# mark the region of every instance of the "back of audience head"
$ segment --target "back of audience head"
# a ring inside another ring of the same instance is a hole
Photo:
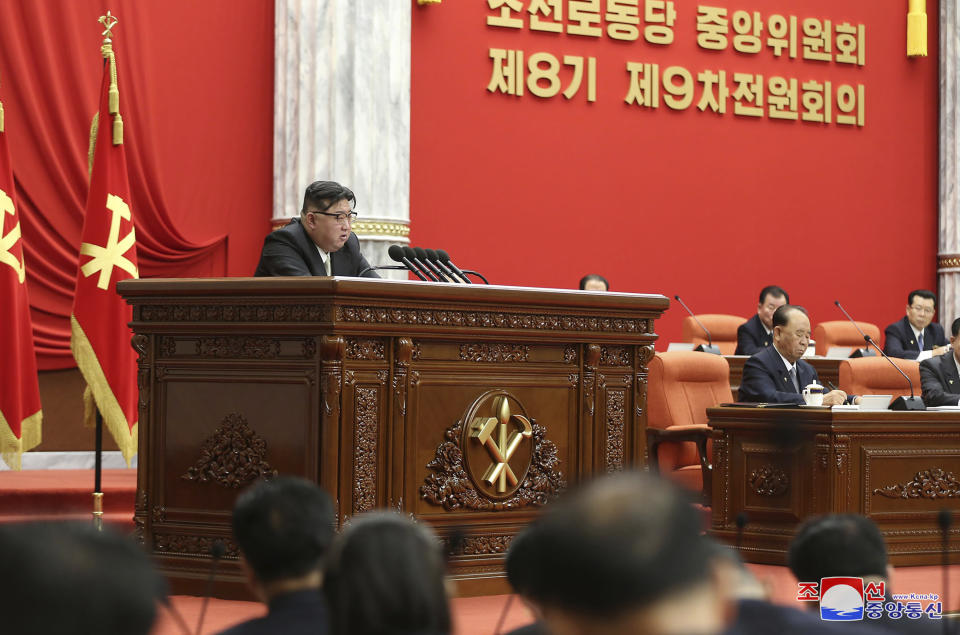
[[[788,562],[790,569],[799,582],[820,582],[821,578],[838,576],[886,578],[888,563],[886,546],[882,535],[874,522],[863,516],[852,514],[830,514],[810,518],[800,525],[789,547]]]
[[[609,634],[643,632],[652,635],[721,633],[732,617],[732,594],[716,573],[713,549],[701,535],[701,518],[688,499],[671,485],[652,476],[641,474],[623,474],[596,480],[550,505],[541,516],[516,539],[507,560],[507,577],[521,595],[534,606],[553,635],[600,633]]]
[[[89,523],[72,523],[33,522],[0,525],[0,559],[5,573],[0,580],[0,611],[4,633],[38,633],[64,635],[97,633],[137,635],[150,633],[156,614],[157,602],[166,600],[165,582],[155,571],[146,553],[130,539],[118,535],[108,529],[99,532]]]
[[[285,581],[304,580],[305,585],[319,588],[321,567],[334,537],[334,511],[330,497],[313,483],[301,478],[281,476],[272,479],[258,481],[237,498],[233,512],[233,533],[253,580],[255,591],[269,598],[271,585]]]
[[[597,274],[589,274],[580,279],[579,285],[579,290],[604,291],[608,291],[610,287],[608,282],[604,277]]]
[[[440,541],[426,525],[418,524],[408,517],[393,512],[371,512],[354,518],[337,539],[331,551],[324,582],[324,591],[328,599],[334,633],[356,635],[442,635],[451,632],[451,620],[445,584],[445,561]]]

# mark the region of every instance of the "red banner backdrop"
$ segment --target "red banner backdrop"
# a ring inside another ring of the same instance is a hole
[[[273,2],[256,2],[171,0],[163,3],[115,0],[108,6],[120,20],[114,39],[122,53],[124,136],[142,277],[169,276],[251,275],[271,216],[273,72]],[[18,158],[14,173],[22,223],[38,366],[42,370],[72,367],[69,318],[73,295],[84,206],[88,189],[88,142],[91,119],[97,108],[101,61],[96,52],[102,39],[98,18],[108,8],[98,0],[72,0],[68,2],[2,2],[0,8],[0,74],[9,130],[11,152]]]
[[[722,48],[707,49],[700,40],[718,42],[715,16],[698,20],[698,0],[619,2],[617,7],[638,6],[633,35],[628,11],[613,12],[607,2],[456,1],[413,7],[411,142],[411,215],[413,244],[447,249],[459,265],[481,270],[495,283],[570,288],[586,273],[603,273],[616,291],[680,294],[697,312],[752,315],[761,287],[778,283],[811,312],[812,323],[843,318],[832,304],[838,297],[857,318],[884,325],[902,316],[909,289],[936,286],[938,135],[938,1],[928,1],[929,58],[906,58],[906,2],[747,0],[706,2],[726,12]],[[766,99],[756,117],[738,113],[736,73],[762,77],[763,94],[774,77],[799,83],[793,109],[804,112],[808,81],[832,85],[830,123],[775,118]],[[726,73],[726,113],[699,107],[706,72]],[[829,29],[829,60],[804,59],[805,19],[812,28]],[[657,109],[631,98],[633,74],[642,80],[657,74]],[[658,324],[661,342],[679,341],[682,310],[675,305]],[[772,49],[770,23],[786,29],[781,56]],[[683,103],[684,72],[690,73],[694,87],[691,103]],[[842,123],[843,106],[852,110],[853,124]],[[738,35],[760,41],[758,52],[749,52],[750,42]],[[853,62],[839,58],[854,43]],[[667,30],[673,42],[659,44]]]

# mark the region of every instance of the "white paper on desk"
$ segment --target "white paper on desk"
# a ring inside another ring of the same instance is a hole
[[[942,406],[928,407],[927,410],[932,411],[960,411],[960,405],[956,405],[954,406]]]
[[[695,347],[695,343],[683,342],[669,342],[667,351],[693,351]]]
[[[855,349],[854,347],[831,346],[828,350],[825,357],[832,359],[848,359]]]
[[[861,406],[854,404],[840,404],[838,405],[833,405],[831,409],[833,411],[859,411]]]
[[[933,356],[933,350],[925,350],[920,352],[918,356],[916,361],[920,362],[929,359]]]

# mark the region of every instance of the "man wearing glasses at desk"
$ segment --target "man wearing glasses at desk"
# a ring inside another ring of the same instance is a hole
[[[885,330],[884,352],[892,357],[922,361],[933,356],[941,355],[950,350],[943,328],[940,324],[932,322],[935,310],[936,295],[929,290],[915,290],[909,293],[905,318],[888,326]]]
[[[300,216],[291,220],[289,224],[269,234],[265,239],[255,276],[357,276],[370,266],[361,253],[357,236],[351,230],[351,225],[358,215],[353,210],[356,202],[355,194],[349,189],[333,181],[317,181],[307,187]],[[362,277],[380,278],[374,271],[366,271]]]

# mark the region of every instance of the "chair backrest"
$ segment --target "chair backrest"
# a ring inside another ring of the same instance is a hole
[[[842,360],[839,365],[839,388],[850,394],[860,395],[867,394],[890,394],[895,397],[911,395],[909,385],[900,373],[883,357],[865,357]],[[895,364],[913,381],[915,393],[918,397],[921,390],[919,368],[919,363],[914,360],[894,359]]]
[[[725,357],[694,351],[670,351],[656,354],[649,364],[647,399],[647,427],[665,429],[675,426],[707,424],[706,408],[733,401],[729,380],[729,365]],[[664,444],[659,451],[661,470],[674,470],[682,466],[699,464],[694,443]]]
[[[738,327],[748,320],[739,316],[724,314],[698,314],[697,317],[710,332],[713,344],[719,347],[723,355],[733,355],[736,349]],[[708,343],[707,338],[703,330],[692,317],[688,316],[682,320],[682,339],[686,342],[691,342],[696,345]]]
[[[825,356],[830,347],[844,347],[863,348],[867,345],[863,338],[851,322],[843,320],[829,321],[819,323],[814,330],[813,337],[816,343],[815,350],[817,355]],[[880,331],[877,325],[858,321],[857,324],[864,333],[870,336],[878,346],[882,345],[880,341]]]

